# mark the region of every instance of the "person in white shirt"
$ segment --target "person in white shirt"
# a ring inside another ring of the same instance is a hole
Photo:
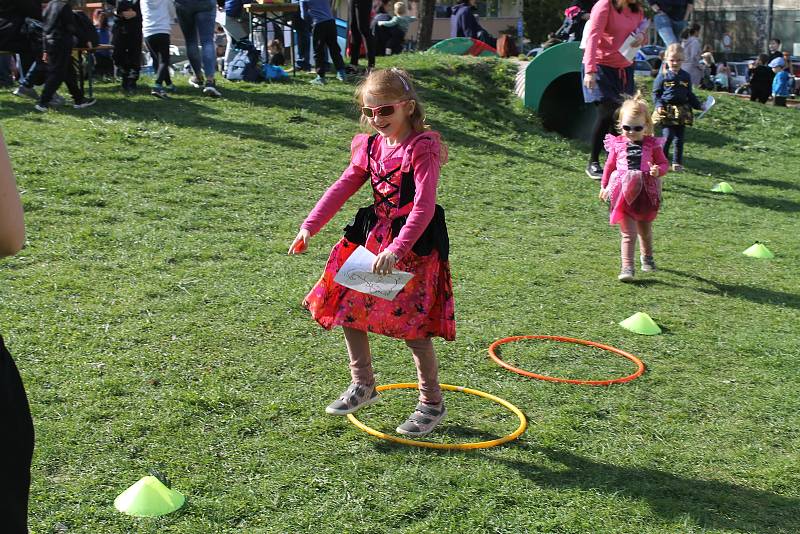
[[[170,74],[170,34],[172,24],[176,17],[174,4],[173,0],[141,0],[140,5],[143,22],[143,33],[144,39],[153,61],[155,81],[151,91],[152,95],[161,98],[167,98],[167,91],[174,92],[175,88],[172,82]]]

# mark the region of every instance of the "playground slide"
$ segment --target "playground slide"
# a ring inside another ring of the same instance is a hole
[[[583,99],[581,73],[582,50],[577,42],[567,42],[547,48],[537,55],[524,70],[524,90],[518,89],[518,93],[524,94],[524,105],[536,111],[542,119],[545,128],[571,138],[589,140],[596,113],[594,104],[585,104]]]
[[[437,43],[428,50],[439,53],[455,55],[468,55],[485,57],[486,56],[498,56],[496,49],[476,39],[463,37],[456,37],[443,40]]]

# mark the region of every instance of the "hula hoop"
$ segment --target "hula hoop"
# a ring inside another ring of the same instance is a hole
[[[370,435],[392,442],[418,447],[449,450],[466,450],[490,448],[516,439],[524,432],[527,426],[527,419],[520,409],[505,400],[484,392],[460,386],[455,386],[447,384],[440,384],[441,388],[445,390],[467,393],[488,399],[503,406],[512,412],[519,418],[520,424],[514,432],[504,437],[492,440],[478,442],[449,444],[410,440],[390,435],[376,430],[362,423],[352,414],[348,414],[347,418],[357,427]],[[378,385],[376,391],[384,391],[396,389],[418,389],[418,383],[398,383],[394,384]]]
[[[642,375],[645,370],[645,365],[640,359],[631,354],[614,347],[596,342],[573,338],[557,336],[537,335],[529,336],[514,336],[501,339],[492,343],[488,350],[491,358],[499,365],[508,370],[527,377],[547,381],[586,385],[603,386],[628,382]],[[607,380],[587,380],[562,378],[543,375],[520,369],[504,361],[496,354],[495,349],[503,344],[526,339],[540,339],[579,344],[602,349],[624,357],[636,364],[637,370],[632,374],[619,378]]]

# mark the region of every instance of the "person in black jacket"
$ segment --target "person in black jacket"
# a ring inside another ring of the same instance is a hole
[[[466,37],[480,40],[488,44],[493,47],[496,46],[496,40],[485,29],[481,27],[473,12],[475,6],[476,0],[459,0],[459,2],[451,8],[451,37]]]
[[[134,93],[140,73],[143,35],[142,30],[142,18],[138,0],[119,0],[116,2],[115,21],[112,30],[113,60],[120,78],[123,91],[127,95]]]
[[[82,90],[78,84],[71,56],[76,29],[75,15],[73,14],[71,0],[50,0],[43,14],[43,29],[45,54],[44,58],[48,66],[47,79],[35,109],[43,112],[48,110],[53,96],[63,81],[74,99],[74,108],[79,109],[91,106],[95,103],[95,99],[86,99]],[[78,43],[84,46],[86,43]]]
[[[769,56],[766,54],[760,54],[755,64],[750,71],[750,100],[766,104],[770,96],[772,83],[774,75],[771,69],[767,66],[769,62]]]
[[[35,24],[42,19],[41,3],[37,0],[0,0],[0,50],[16,53],[20,55],[19,70],[20,74],[19,87],[13,92],[17,96],[23,96],[33,98],[38,98],[38,94],[34,88],[35,83],[41,83],[45,70],[41,57],[42,52],[41,39],[41,34],[36,32]]]

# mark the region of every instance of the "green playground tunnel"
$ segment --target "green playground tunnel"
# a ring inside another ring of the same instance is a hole
[[[567,42],[545,49],[530,62],[524,70],[522,83],[524,88],[524,104],[535,111],[541,117],[544,128],[570,138],[588,141],[595,118],[595,106],[584,102],[582,90],[581,70],[582,52],[577,42]]]

